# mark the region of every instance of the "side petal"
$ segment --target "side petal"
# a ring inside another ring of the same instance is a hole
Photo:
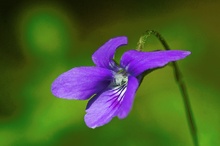
[[[113,117],[115,117],[123,99],[125,95],[125,93],[127,89],[127,85],[122,85],[124,86],[117,86],[111,89],[106,90],[103,92],[97,95],[91,99],[90,100],[87,106],[86,113],[85,117],[84,118],[86,123],[88,127],[93,128],[95,128],[103,125],[106,124],[111,121]]]
[[[166,64],[170,62],[179,60],[184,58],[190,54],[190,52],[188,51],[174,50],[164,51],[146,52],[142,52],[134,50],[130,50],[126,52],[125,52],[122,57],[121,60],[120,65],[128,71],[131,75],[136,76],[140,75],[142,73],[147,70],[162,67],[166,65]]]
[[[135,77],[131,76],[129,76],[127,90],[125,94],[125,96],[118,111],[117,116],[121,119],[125,118],[130,112],[132,108],[135,96],[135,94],[139,86],[139,82],[138,81]]]
[[[60,98],[72,99],[83,100],[90,98],[93,95],[99,92],[107,87],[110,83],[112,79],[112,73],[110,70],[102,68],[96,67],[76,67],[62,74],[52,83],[51,90],[53,94],[54,95]]]
[[[119,37],[116,37],[111,39],[103,45],[92,55],[92,59],[95,64],[99,67],[107,68],[109,69],[113,69],[115,65],[115,62],[113,60],[116,49],[120,46],[128,44],[127,43],[127,37],[123,36]]]

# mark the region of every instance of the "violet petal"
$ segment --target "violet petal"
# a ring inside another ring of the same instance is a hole
[[[130,112],[132,108],[134,99],[135,97],[136,90],[137,90],[139,86],[139,82],[138,81],[135,77],[131,76],[129,76],[128,81],[127,90],[124,97],[120,107],[118,111],[117,116],[121,119],[125,118]]]
[[[117,86],[111,89],[108,89],[92,98],[88,103],[86,111],[87,113],[84,118],[86,123],[88,127],[93,128],[95,128],[103,125],[106,124],[111,121],[111,119],[117,115],[117,112],[120,106],[125,94],[127,87],[127,85],[122,85],[124,86]]]
[[[127,43],[127,37],[123,36],[119,37],[117,37],[113,38],[108,41],[103,45],[92,55],[92,59],[95,64],[100,67],[111,69],[113,69],[115,65],[115,62],[113,60],[116,49],[120,46],[128,44]]]
[[[150,69],[162,67],[166,65],[166,64],[170,62],[179,60],[184,58],[190,54],[190,52],[189,51],[173,50],[164,51],[146,52],[142,52],[134,50],[130,50],[126,52],[125,52],[122,57],[121,60],[120,65],[127,70],[127,72],[134,76],[138,76],[139,75],[145,71]]]
[[[107,87],[110,83],[112,79],[112,71],[111,71],[107,69],[96,67],[76,67],[60,75],[52,84],[51,90],[54,95],[60,98],[74,99],[83,100],[90,98],[93,95],[99,92]]]

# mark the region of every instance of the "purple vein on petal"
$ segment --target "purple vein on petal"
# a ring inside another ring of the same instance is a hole
[[[118,110],[123,99],[126,89],[127,86],[125,85],[122,86],[114,88],[109,88],[105,91],[96,96],[91,99],[90,100],[87,106],[86,112],[88,113],[85,116],[85,121],[87,125],[88,126],[92,128],[98,127],[108,123],[114,116],[116,116]]]
[[[127,87],[127,85],[125,84],[121,86],[119,86],[118,90],[119,91],[115,90],[118,91],[109,96],[115,96],[113,98],[108,100],[107,102],[114,100],[109,107],[110,109],[113,105],[113,108],[117,108],[115,107],[118,106],[120,104],[124,97]],[[113,90],[114,92],[114,89]]]
[[[118,108],[117,116],[121,119],[125,118],[128,115],[132,108],[133,104],[136,91],[138,89],[139,85],[138,79],[132,76],[129,76],[128,78],[127,89],[124,95],[123,101],[122,101],[119,110]]]

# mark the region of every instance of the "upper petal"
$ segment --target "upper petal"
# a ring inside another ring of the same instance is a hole
[[[117,37],[113,38],[108,41],[103,45],[92,55],[92,59],[95,64],[100,67],[111,69],[113,68],[115,64],[114,64],[115,62],[113,60],[116,49],[120,46],[128,44],[127,43],[127,37],[123,36],[119,37]]]
[[[111,119],[117,115],[117,112],[125,95],[125,93],[127,89],[127,85],[122,85],[124,86],[117,86],[113,88],[106,90],[103,92],[90,99],[89,103],[88,103],[86,111],[87,113],[85,116],[85,121],[88,127],[93,128],[95,128],[103,125],[106,124],[111,121]]]
[[[76,67],[60,75],[52,84],[51,90],[54,95],[61,98],[74,99],[84,100],[89,98],[96,93],[100,92],[102,90],[108,86],[112,79],[112,71],[111,71],[107,69],[96,67]]]
[[[139,82],[138,81],[135,77],[131,76],[129,76],[128,81],[127,90],[124,97],[120,107],[118,111],[117,116],[121,119],[127,117],[127,116],[130,112],[132,108],[133,104],[136,91],[137,90],[139,86]]]
[[[147,52],[143,52],[134,50],[130,50],[126,52],[125,52],[122,57],[121,60],[120,65],[127,70],[130,74],[134,76],[138,76],[139,75],[145,71],[150,69],[162,67],[168,63],[170,62],[179,60],[184,58],[190,54],[190,52],[189,51],[173,50],[163,51]]]

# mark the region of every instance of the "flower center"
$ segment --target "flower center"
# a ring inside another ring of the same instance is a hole
[[[127,84],[128,80],[128,78],[127,74],[122,72],[119,72],[115,74],[114,77],[113,85],[116,86],[121,86],[125,84]]]

